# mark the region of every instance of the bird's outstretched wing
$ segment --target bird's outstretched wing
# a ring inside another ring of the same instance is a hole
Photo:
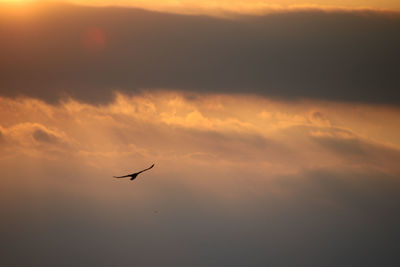
[[[115,178],[124,178],[131,177],[131,175],[124,175],[126,176],[122,176],[116,177],[118,176],[112,176]]]
[[[150,169],[154,167],[154,165],[153,163],[150,167],[139,172],[137,173],[141,173]]]
[[[131,174],[123,176],[112,176],[115,178],[124,178],[131,177],[131,180],[134,180],[132,179],[136,178],[137,175],[154,167],[154,164],[153,164],[148,168],[143,170],[136,173]]]

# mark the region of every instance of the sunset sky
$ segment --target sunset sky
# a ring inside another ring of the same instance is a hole
[[[380,1],[296,1],[189,0],[175,1],[16,1],[0,1],[0,209],[2,217],[0,227],[1,265],[14,266],[399,266],[400,216],[400,2],[392,0]],[[133,181],[112,178],[146,168],[154,162],[156,166]]]

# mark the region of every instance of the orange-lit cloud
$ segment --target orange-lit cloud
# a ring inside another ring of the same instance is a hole
[[[375,169],[387,172],[397,172],[397,156],[391,158],[400,147],[400,141],[395,133],[398,132],[398,125],[394,122],[399,116],[399,110],[380,107],[312,102],[285,103],[247,96],[232,96],[226,95],[204,96],[196,95],[188,97],[181,93],[171,92],[158,92],[139,95],[131,97],[121,94],[116,95],[115,101],[106,105],[94,106],[70,100],[58,106],[49,105],[34,99],[15,99],[1,98],[2,114],[1,125],[2,139],[21,147],[17,151],[42,151],[43,146],[52,146],[73,154],[92,164],[116,166],[127,162],[118,159],[120,154],[124,157],[141,157],[143,162],[154,159],[168,162],[171,157],[177,160],[211,165],[217,162],[229,164],[264,164],[265,168],[274,172],[296,172],[311,168],[343,166],[347,167],[356,166]]]

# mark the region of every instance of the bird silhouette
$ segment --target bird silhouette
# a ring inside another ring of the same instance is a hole
[[[130,179],[131,181],[135,179],[139,174],[150,169],[154,167],[154,164],[153,164],[148,168],[135,173],[126,175],[124,176],[118,176],[120,177],[114,176],[114,178],[124,178],[131,177]]]

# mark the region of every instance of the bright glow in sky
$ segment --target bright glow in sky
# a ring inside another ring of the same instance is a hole
[[[254,11],[271,8],[274,9],[304,7],[308,7],[357,8],[373,8],[396,9],[400,7],[399,1],[393,0],[357,0],[353,1],[331,0],[312,0],[308,1],[298,0],[287,0],[283,1],[279,0],[249,0],[245,1],[241,0],[213,0],[215,1],[205,0],[201,1],[195,0],[169,1],[154,1],[132,0],[111,1],[103,0],[88,1],[82,0],[71,0],[71,2],[94,5],[127,5],[158,8],[162,9],[166,8],[189,9],[187,10],[193,9],[216,10],[220,9],[225,10],[244,11],[244,12],[253,10]]]
[[[277,0],[245,0],[212,0],[191,0],[173,1],[167,0],[163,1],[145,0],[121,0],[117,1],[101,0],[79,0],[51,1],[45,2],[68,2],[78,4],[96,6],[127,6],[143,8],[151,10],[164,11],[177,13],[222,15],[227,12],[251,14],[260,14],[288,9],[302,9],[306,8],[331,9],[368,9],[391,10],[400,10],[400,2],[396,0],[355,0],[351,1],[333,0],[312,0],[308,1],[296,0],[287,0],[283,1]],[[0,2],[16,2],[20,3],[37,2],[43,2],[32,0],[0,0]]]

